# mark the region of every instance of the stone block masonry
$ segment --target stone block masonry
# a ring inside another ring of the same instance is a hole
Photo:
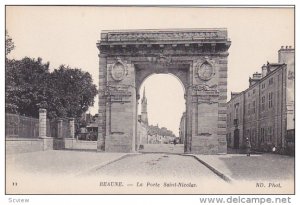
[[[102,31],[100,41],[96,44],[100,52],[99,57],[99,116],[103,116],[98,123],[98,151],[117,152],[135,152],[139,142],[137,135],[137,104],[138,98],[137,93],[143,81],[150,75],[156,73],[170,73],[178,77],[185,89],[186,108],[184,140],[186,153],[215,154],[226,153],[226,103],[227,81],[227,63],[228,49],[231,43],[227,37],[227,29],[194,29],[192,30],[142,30],[120,31]]]
[[[47,131],[46,133],[47,126],[46,125],[47,117],[47,113],[46,109],[44,109],[40,108],[39,111],[39,137],[42,138],[48,137],[46,135]]]

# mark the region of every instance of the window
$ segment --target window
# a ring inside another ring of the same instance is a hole
[[[250,97],[250,92],[248,92],[248,97]]]
[[[236,106],[235,111],[235,119],[238,119],[239,108],[240,107]]]
[[[271,125],[270,127],[268,127],[266,128],[266,132],[263,134],[265,134],[265,138],[266,142],[271,142],[272,140],[273,129]]]
[[[254,129],[252,129],[251,136],[251,144],[256,144],[256,130]]]
[[[272,92],[268,94],[268,96],[269,102],[268,100],[269,104],[269,108],[272,108],[273,106],[273,93]]]
[[[261,144],[262,140],[262,127],[259,134],[259,144]]]
[[[265,96],[262,96],[261,102],[262,108],[263,111],[265,108]]]
[[[262,90],[263,89],[265,88],[265,84],[263,83],[261,86]]]
[[[253,101],[253,113],[256,113],[255,101]]]
[[[253,94],[255,94],[255,89],[253,89]]]
[[[231,143],[231,133],[228,133],[228,137],[227,141],[230,146]]]
[[[265,132],[264,128],[261,128],[261,143],[264,143],[265,141]]]
[[[251,114],[251,105],[252,104],[248,103],[248,114]]]
[[[256,129],[253,129],[254,138],[253,136],[254,140],[254,142],[253,140],[254,144],[257,144],[257,136]]]
[[[239,103],[235,103],[237,104],[234,104],[234,119],[238,119],[239,115]]]
[[[269,81],[269,85],[273,84],[273,78],[270,78]]]
[[[269,127],[269,131],[268,135],[269,133],[268,140],[270,142],[271,142],[273,137],[272,134],[273,136],[273,127],[271,127],[273,126]]]

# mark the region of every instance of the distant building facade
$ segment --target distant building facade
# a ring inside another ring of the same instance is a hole
[[[232,92],[230,101],[227,104],[227,146],[233,148],[240,149],[245,147],[246,137],[250,140],[251,146],[253,150],[262,151],[270,151],[275,148],[276,151],[281,152],[288,150],[294,151],[294,131],[295,127],[294,122],[294,68],[294,49],[291,47],[282,47],[278,52],[278,63],[268,63],[261,68],[261,73],[255,73],[249,79],[249,88],[239,93]]]
[[[186,129],[186,115],[185,111],[182,115],[180,122],[179,133],[179,143],[182,144],[187,144],[185,143]]]
[[[137,133],[138,131],[137,135],[139,136],[139,145],[143,144],[147,144],[148,142],[148,125],[139,120],[138,119],[137,128]]]

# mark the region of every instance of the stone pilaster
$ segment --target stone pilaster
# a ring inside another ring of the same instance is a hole
[[[70,134],[70,138],[74,139],[75,135],[75,123],[74,118],[69,118],[69,126]]]
[[[61,139],[64,137],[63,134],[63,120],[62,119],[58,119],[57,124],[58,128],[57,126],[58,136],[58,138]]]
[[[106,98],[107,80],[106,81],[107,75],[107,59],[106,55],[100,54],[99,57],[99,102],[99,107],[98,114],[99,112],[98,125],[98,134],[97,151],[105,151],[105,145],[106,125]]]
[[[46,127],[47,116],[46,118],[47,113],[46,109],[40,108],[39,111],[39,136],[40,138],[44,138],[48,137],[46,135],[47,131],[46,133],[47,125]]]
[[[192,142],[193,128],[195,125],[193,126],[193,112],[192,97],[191,92],[192,94],[192,89],[189,85],[186,95],[186,123],[186,138],[185,153],[191,153],[192,150],[191,149]]]

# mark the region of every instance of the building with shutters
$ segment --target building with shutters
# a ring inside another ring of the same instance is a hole
[[[249,79],[249,88],[241,92],[232,92],[230,101],[227,104],[227,143],[228,147],[238,149],[244,149],[246,138],[250,139],[252,150],[263,151],[274,151],[281,153],[294,153],[294,134],[295,126],[294,121],[295,117],[294,106],[294,89],[295,85],[294,74],[294,50],[291,46],[282,47],[278,52],[278,63],[268,63],[262,66],[260,73],[256,72]]]

